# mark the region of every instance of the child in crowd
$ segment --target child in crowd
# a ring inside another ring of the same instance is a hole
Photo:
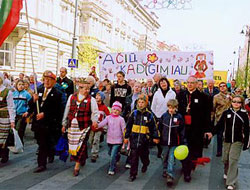
[[[175,162],[174,151],[177,146],[185,143],[185,135],[184,130],[185,132],[183,117],[178,112],[177,114],[178,102],[176,99],[170,99],[167,103],[168,110],[164,113],[160,119],[159,124],[159,129],[161,138],[160,143],[163,147],[163,177],[167,177],[167,185],[172,185],[174,180],[174,166]]]
[[[131,167],[130,171],[130,175],[129,179],[131,182],[135,180],[137,175],[138,170],[139,158],[139,156],[143,164],[141,171],[143,173],[145,173],[150,162],[149,159],[149,137],[150,135],[153,139],[154,144],[159,142],[159,136],[156,125],[156,121],[155,120],[152,112],[151,112],[147,109],[148,101],[148,97],[144,94],[140,94],[138,98],[137,104],[137,108],[132,112],[128,119],[125,136],[124,143],[127,144],[129,139],[130,141],[130,150],[131,148],[130,157]]]
[[[122,105],[120,102],[116,101],[115,101],[112,106],[112,114],[106,117],[102,122],[98,124],[98,128],[103,127],[106,125],[107,125],[107,141],[109,149],[109,154],[111,157],[110,164],[108,172],[109,175],[115,175],[116,163],[119,159],[120,154],[119,154],[123,141],[123,134],[126,126],[124,118],[120,116],[120,114],[122,110]]]
[[[248,149],[250,144],[249,139],[249,119],[246,111],[243,106],[244,98],[241,96],[237,95],[233,97],[231,106],[228,110],[224,111],[216,127],[216,132],[223,131],[224,136],[223,151],[223,157],[222,159],[224,163],[224,174],[223,178],[226,180],[227,190],[231,190],[235,189],[235,185],[237,180],[238,172],[238,167],[237,167],[240,155],[243,148],[243,151]]]
[[[13,92],[13,98],[15,106],[16,112],[15,124],[16,126],[15,128],[17,129],[19,136],[23,144],[23,138],[25,133],[26,125],[26,120],[28,113],[28,103],[31,98],[31,95],[25,90],[24,89],[24,81],[19,79],[16,84],[16,88],[17,90]]]
[[[95,132],[93,131],[90,132],[89,140],[92,148],[91,151],[92,157],[91,155],[91,160],[92,162],[96,162],[96,160],[98,157],[100,141],[100,138],[102,134],[102,132],[103,131],[99,130]],[[98,122],[101,122],[106,116],[110,115],[110,113],[108,109],[104,104],[103,102],[105,98],[105,96],[103,92],[99,91],[96,95],[96,100],[98,107],[99,113],[99,117]]]

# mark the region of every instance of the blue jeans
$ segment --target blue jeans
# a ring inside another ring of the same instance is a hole
[[[116,166],[116,162],[119,161],[120,156],[119,153],[122,145],[120,144],[108,144],[109,150],[108,154],[111,156],[109,171],[115,171]]]
[[[174,151],[176,147],[177,146],[164,146],[163,149],[163,170],[165,173],[166,171],[169,176],[174,177],[174,166],[175,162]]]

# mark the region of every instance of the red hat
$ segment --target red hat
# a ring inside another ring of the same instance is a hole
[[[53,79],[56,80],[56,75],[52,73],[54,72],[48,70],[43,73],[43,77],[48,77]]]

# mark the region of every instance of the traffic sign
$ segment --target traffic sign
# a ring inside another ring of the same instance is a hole
[[[76,59],[68,59],[68,67],[73,68],[78,68],[78,60]]]

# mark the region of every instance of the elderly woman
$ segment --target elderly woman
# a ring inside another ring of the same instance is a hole
[[[6,141],[9,134],[10,128],[14,128],[15,126],[15,116],[16,116],[14,107],[13,96],[11,91],[3,85],[4,78],[2,73],[0,71],[0,151],[1,163],[5,163],[8,162],[9,158],[9,150],[8,150]]]
[[[80,165],[84,166],[87,158],[87,140],[89,135],[90,127],[92,124],[96,129],[99,115],[98,106],[95,99],[89,95],[90,86],[88,82],[80,78],[78,86],[78,92],[77,92],[69,97],[66,106],[63,118],[62,125],[62,132],[65,132],[66,128],[68,129],[69,152],[71,155],[71,160],[76,162],[74,169],[73,175],[78,177],[80,169]]]

